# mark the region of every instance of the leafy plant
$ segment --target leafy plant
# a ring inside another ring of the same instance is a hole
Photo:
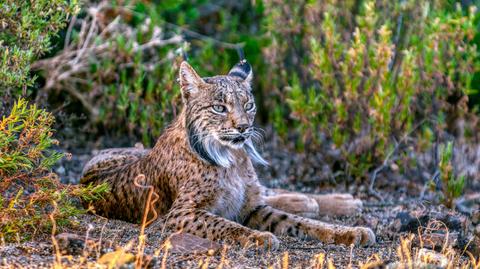
[[[174,50],[182,46],[183,40],[179,35],[166,35],[163,30],[152,22],[152,18],[143,13],[136,11],[140,8],[130,4],[116,5],[104,0],[93,8],[86,8],[84,16],[76,18],[76,23],[71,25],[72,38],[65,41],[67,46],[54,57],[36,62],[32,67],[36,70],[41,70],[46,80],[43,90],[55,99],[69,98],[73,104],[69,108],[82,111],[88,116],[88,124],[92,129],[99,126],[108,129],[121,130],[128,133],[141,136],[146,144],[150,143],[151,136],[157,136],[164,125],[175,112],[175,102],[179,97],[179,92],[175,84],[175,69],[167,65],[180,54]]]
[[[108,190],[108,185],[90,186],[85,187],[61,184],[57,175],[50,172],[50,167],[65,155],[50,148],[59,143],[53,137],[52,125],[54,120],[52,115],[44,110],[38,108],[34,105],[30,105],[23,99],[19,99],[14,105],[8,116],[3,116],[0,123],[0,237],[8,241],[17,241],[31,237],[51,229],[50,214],[60,227],[73,223],[69,217],[84,213],[86,210],[78,206],[79,198],[87,200],[98,199]]]
[[[453,152],[453,144],[451,141],[446,144],[442,144],[439,149],[440,160],[438,164],[440,183],[441,181],[441,200],[448,208],[453,208],[455,199],[461,196],[463,192],[465,185],[465,175],[457,176],[455,172],[452,164]],[[430,185],[431,189],[434,190],[436,189],[436,185],[433,180]]]
[[[430,147],[433,139],[439,139],[445,130],[452,131],[455,120],[469,113],[466,103],[468,93],[472,90],[473,73],[478,69],[478,50],[471,42],[475,32],[475,10],[471,9],[465,16],[459,6],[455,12],[447,12],[443,4],[432,4],[428,1],[415,2],[411,1],[394,2],[388,1],[344,1],[338,5],[337,1],[314,2],[298,0],[280,8],[271,1],[267,1],[265,24],[272,39],[271,45],[264,52],[279,80],[266,80],[267,88],[275,89],[273,98],[271,119],[278,130],[285,130],[285,125],[295,129],[300,137],[299,146],[308,145],[307,150],[318,150],[322,145],[329,150],[333,148],[340,155],[331,160],[341,163],[344,170],[355,178],[367,178],[373,169],[380,166],[391,152],[395,152],[394,161],[403,167],[413,155],[403,151],[411,145],[419,153]],[[290,114],[291,122],[278,115]],[[286,102],[288,107],[277,110]],[[285,27],[276,27],[280,23]],[[451,99],[459,100],[452,103]]]
[[[20,172],[25,173],[31,173],[40,172],[40,170],[47,170],[63,156],[63,154],[50,149],[54,145],[58,145],[58,141],[52,138],[53,130],[51,129],[54,119],[51,114],[33,105],[29,107],[24,99],[20,99],[13,107],[9,116],[4,116],[0,124],[0,147],[1,151],[0,162],[0,176],[4,178]]]
[[[15,0],[6,0],[0,2],[0,91],[1,95],[12,92],[19,95],[21,88],[25,92],[28,87],[33,85],[35,78],[30,76],[30,63],[38,57],[42,55],[49,50],[52,44],[52,39],[57,35],[58,31],[64,27],[70,15],[77,12],[77,1],[53,0],[54,1],[46,0],[31,1],[23,0],[19,1]]]
[[[177,68],[185,51],[189,56],[189,62],[199,68],[205,76],[227,72],[238,59],[235,48],[225,49],[223,42],[219,48],[219,41],[192,31],[188,26],[183,24],[198,20],[209,14],[196,14],[199,3],[195,4],[185,1],[156,3],[132,1],[113,3],[106,1],[96,3],[89,3],[71,25],[71,38],[65,40],[66,47],[50,58],[37,61],[32,68],[45,78],[45,83],[41,90],[52,100],[61,100],[60,103],[53,103],[52,107],[65,106],[66,113],[85,114],[84,128],[95,134],[105,133],[140,138],[145,145],[151,145],[168,122],[177,114],[180,103],[180,94],[177,82]],[[225,28],[236,27],[237,23],[223,19],[217,23],[229,25]],[[183,17],[177,10],[181,9],[193,16]],[[219,14],[227,13],[220,9]]]

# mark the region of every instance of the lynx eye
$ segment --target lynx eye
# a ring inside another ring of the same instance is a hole
[[[248,111],[252,110],[254,107],[254,103],[250,102],[252,103],[246,103],[244,106],[245,110]]]
[[[228,110],[227,109],[225,106],[221,105],[213,105],[212,108],[214,111],[215,112],[220,113],[224,113]]]

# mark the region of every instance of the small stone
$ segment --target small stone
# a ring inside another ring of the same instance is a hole
[[[475,210],[472,214],[471,220],[473,224],[478,225],[476,224],[480,224],[480,210]]]
[[[65,169],[63,166],[59,166],[56,170],[56,173],[60,175],[65,175],[66,170]]]
[[[217,243],[210,240],[186,233],[175,233],[167,239],[170,243],[171,247],[170,251],[173,253],[184,254],[198,254],[202,253],[210,255],[214,255],[216,253],[221,249],[221,245]]]
[[[391,170],[394,171],[398,171],[399,170],[399,166],[397,164],[393,163],[390,165]]]
[[[144,145],[140,142],[136,142],[138,143],[135,143],[134,147],[138,149],[144,149]]]
[[[133,263],[135,261],[135,257],[133,254],[126,252],[124,249],[120,248],[113,252],[109,252],[103,255],[98,259],[98,263],[108,266],[108,268],[134,268]]]
[[[430,214],[423,212],[410,212],[402,211],[397,214],[391,226],[392,229],[397,232],[410,232],[417,233],[418,227],[427,227],[430,223],[434,221],[438,221],[442,223],[447,227],[449,231],[461,231],[466,222],[465,218],[450,214],[440,213]]]
[[[444,268],[448,265],[448,258],[444,255],[443,254],[427,249],[423,248],[419,250],[418,255],[418,259],[422,262],[427,264],[439,266],[439,267]]]
[[[413,240],[414,245],[424,247],[422,248],[436,249],[441,248],[446,244],[447,246],[456,247],[458,244],[458,240],[459,234],[457,233],[425,233],[427,234],[422,234],[421,238],[417,237],[416,236],[414,242]]]
[[[86,241],[85,238],[75,234],[69,233],[62,233],[56,236],[55,236],[59,249],[62,254],[74,255],[78,255],[82,253],[85,248]],[[94,242],[90,242],[88,243],[92,243]]]
[[[392,228],[397,232],[416,232],[419,226],[420,226],[427,223],[429,219],[427,215],[424,215],[419,217],[415,217],[413,216],[408,212],[403,211],[398,213],[397,214],[393,223]]]

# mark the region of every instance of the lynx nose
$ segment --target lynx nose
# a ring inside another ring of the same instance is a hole
[[[247,124],[240,124],[236,126],[237,130],[241,133],[244,133],[249,127],[249,125]]]

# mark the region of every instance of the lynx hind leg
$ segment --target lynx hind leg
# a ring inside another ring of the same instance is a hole
[[[89,182],[91,178],[93,178],[102,173],[107,172],[112,172],[121,167],[125,165],[133,162],[148,154],[149,150],[144,149],[142,148],[137,147],[133,148],[115,148],[102,150],[91,159],[87,163],[84,167],[82,175],[81,183],[85,183]]]
[[[361,200],[354,198],[351,194],[347,194],[333,193],[335,194],[313,195],[308,196],[312,198],[318,203],[320,215],[339,216],[344,216],[356,214],[361,212],[363,208],[363,204]]]
[[[364,227],[350,227],[338,225],[334,225],[298,216],[264,205],[258,207],[245,219],[244,224],[249,227],[263,231],[269,231],[277,235],[288,235],[303,238],[309,238],[316,239],[325,243],[330,244],[358,245],[367,246],[375,244],[376,240],[375,235],[371,229]]]
[[[319,215],[319,207],[317,202],[312,198],[302,194],[290,193],[286,193],[267,197],[265,199],[266,204],[274,208],[293,214],[308,218],[317,218]]]
[[[328,215],[329,216],[343,216],[355,214],[361,212],[363,208],[363,204],[361,200],[355,199],[352,195],[336,193],[332,194],[321,194],[317,195],[313,194],[306,194],[297,192],[293,192],[281,189],[267,189],[264,193],[267,195],[266,199],[268,204],[275,208],[281,209],[287,212],[297,214],[293,210],[297,204],[292,205],[293,209],[290,209],[287,203],[283,203],[283,207],[276,207],[281,202],[277,202],[271,205],[268,201],[274,200],[278,200],[282,198],[286,198],[286,194],[301,196],[305,196],[308,198],[303,198],[304,203],[308,202],[315,204],[310,206],[311,208],[316,207],[318,208],[318,213],[315,217]],[[310,217],[311,214],[306,215],[298,214],[305,217]],[[272,197],[279,197],[275,199]]]

